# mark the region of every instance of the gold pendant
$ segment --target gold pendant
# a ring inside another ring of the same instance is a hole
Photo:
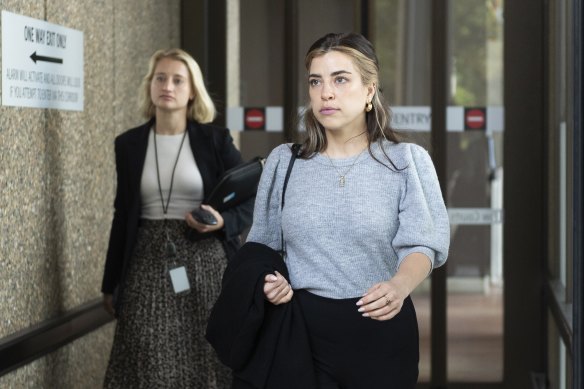
[[[344,187],[345,185],[345,176],[340,176],[339,179],[339,187]]]

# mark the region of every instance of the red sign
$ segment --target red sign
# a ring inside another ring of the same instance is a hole
[[[473,129],[480,130],[486,130],[486,108],[465,108],[464,120],[465,124],[465,130]]]
[[[265,108],[245,108],[244,119],[245,129],[259,130],[265,128]]]

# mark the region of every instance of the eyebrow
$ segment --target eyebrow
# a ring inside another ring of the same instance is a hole
[[[187,78],[183,75],[178,73],[172,74],[168,74],[165,72],[157,72],[153,74],[156,75],[168,75],[174,77]]]
[[[331,76],[334,76],[332,77],[342,74],[352,74],[351,72],[344,70],[340,70],[338,71],[333,72],[332,71]],[[314,77],[318,78],[322,78],[323,77],[319,74],[309,74],[308,78]]]

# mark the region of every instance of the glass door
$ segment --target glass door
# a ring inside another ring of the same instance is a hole
[[[445,272],[445,288],[432,288],[432,277],[424,282],[413,295],[419,319],[421,348],[420,385],[443,384],[441,377],[448,383],[485,384],[497,384],[503,382],[503,219],[503,166],[502,162],[503,132],[503,3],[497,0],[450,0],[445,11],[445,45],[449,49],[444,56],[448,75],[446,84],[444,150],[433,150],[431,96],[433,73],[438,64],[432,62],[432,46],[437,39],[431,27],[436,21],[431,2],[420,0],[379,0],[371,4],[369,15],[375,15],[370,23],[371,37],[379,53],[382,71],[382,87],[394,110],[393,124],[408,140],[428,148],[432,155],[442,152],[446,153],[445,197],[451,221],[451,251]],[[446,313],[445,326],[433,325],[432,314],[440,314],[444,309]],[[446,363],[435,363],[432,358],[441,358],[437,348],[444,348]],[[445,342],[432,342],[433,335],[437,341],[444,336]],[[436,293],[443,295],[437,299]]]
[[[449,0],[448,46],[450,55],[449,100],[447,115],[447,199],[452,228],[451,247],[447,273],[447,318],[448,382],[503,382],[503,219],[503,54],[503,3],[498,0]]]
[[[418,314],[421,346],[420,387],[503,388],[509,370],[505,360],[509,333],[505,333],[506,284],[503,252],[504,216],[503,179],[504,116],[503,87],[503,44],[504,22],[502,0],[345,0],[291,1],[276,3],[265,0],[254,0],[240,10],[240,58],[240,93],[237,107],[228,107],[228,123],[230,110],[240,112],[242,153],[248,157],[263,155],[282,140],[286,128],[291,126],[285,105],[302,107],[305,102],[302,59],[308,45],[315,37],[331,31],[360,31],[366,34],[376,47],[381,66],[381,86],[393,110],[393,126],[402,132],[406,141],[417,143],[428,149],[443,170],[442,183],[451,221],[451,253],[446,267],[439,269],[414,292],[413,297]],[[248,107],[265,109],[266,128],[252,130],[245,128],[244,115]],[[444,71],[444,111],[432,114],[436,73]],[[432,124],[438,115],[444,118],[443,135]],[[299,71],[293,77],[284,77],[287,62]],[[270,126],[270,111],[279,111],[277,126]],[[444,27],[444,36],[438,39],[434,28],[438,23]],[[335,17],[320,20],[323,11],[335,12]],[[436,63],[436,45],[446,48]],[[268,50],[268,55],[251,55],[255,50]],[[286,103],[289,89],[296,102]],[[272,82],[265,82],[264,75]]]

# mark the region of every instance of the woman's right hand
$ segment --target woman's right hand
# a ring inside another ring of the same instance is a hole
[[[293,289],[289,283],[281,274],[276,271],[275,274],[270,274],[266,275],[265,279],[264,288],[264,293],[268,301],[275,305],[277,305],[289,302],[292,298],[293,294]]]
[[[115,310],[113,304],[113,295],[111,294],[103,294],[103,306],[106,311],[112,316],[115,316]]]

